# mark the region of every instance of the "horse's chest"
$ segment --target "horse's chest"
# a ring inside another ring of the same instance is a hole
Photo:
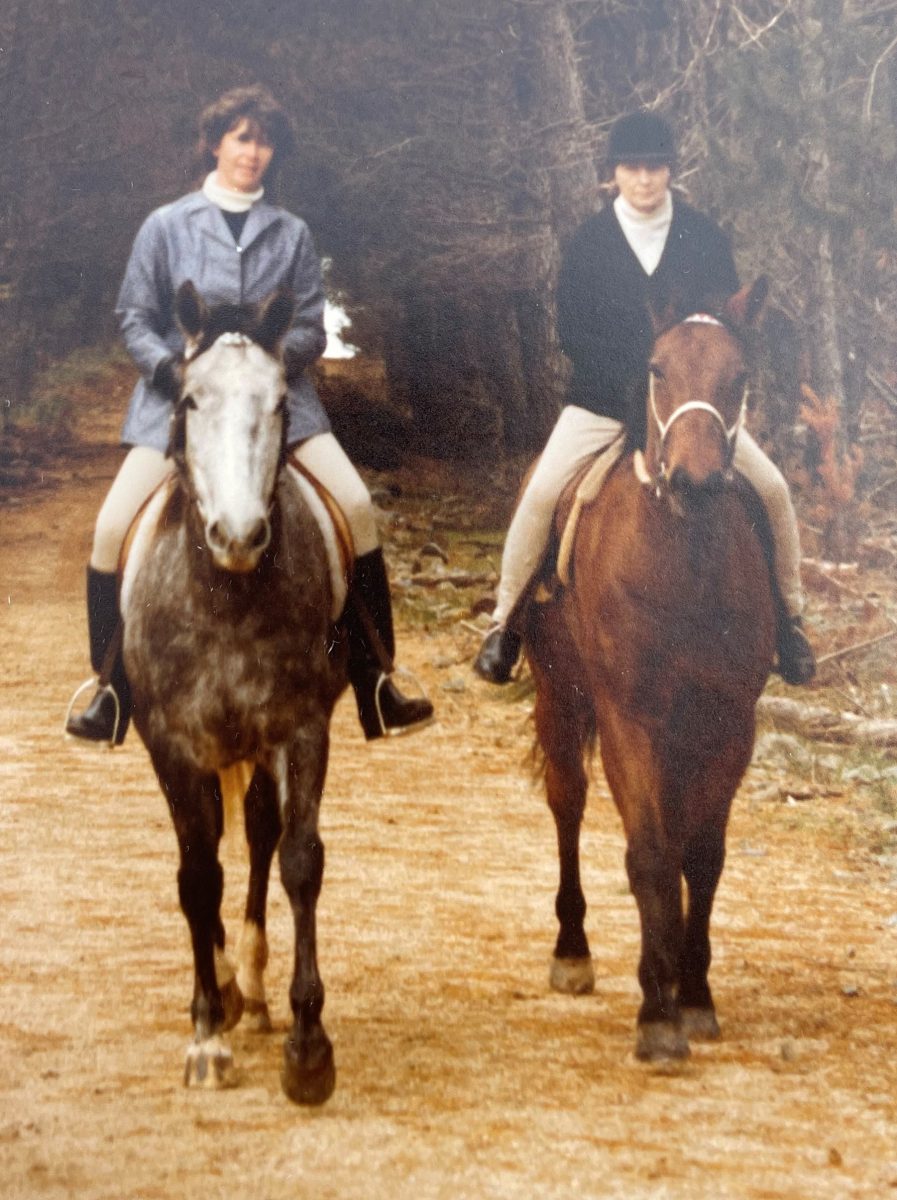
[[[306,719],[306,708],[328,693],[331,670],[327,656],[327,618],[303,603],[301,596],[274,580],[254,596],[239,597],[213,587],[199,588],[173,575],[167,577],[161,562],[159,572],[147,573],[142,585],[138,580],[126,628],[126,662],[129,673],[140,682],[139,691],[147,709],[169,738],[176,737],[205,757],[214,757],[220,748],[226,757],[238,748],[251,755],[260,747],[284,741]],[[141,603],[141,588],[148,588],[152,578],[152,603]]]

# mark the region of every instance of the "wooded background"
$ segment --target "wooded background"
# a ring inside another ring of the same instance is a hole
[[[617,116],[643,104],[662,112],[679,130],[679,180],[690,198],[732,233],[741,277],[767,272],[773,281],[763,422],[780,458],[792,450],[796,427],[835,428],[833,471],[867,489],[889,487],[897,406],[895,166],[897,159],[897,2],[893,0],[352,0],[151,0],[8,0],[0,12],[0,202],[4,218],[0,311],[4,426],[10,426],[45,361],[112,336],[114,299],[132,238],[148,211],[194,186],[193,146],[198,110],[229,86],[258,81],[269,85],[296,119],[300,148],[282,178],[278,199],[308,219],[320,253],[333,260],[329,283],[353,318],[352,341],[384,361],[392,401],[409,415],[410,450],[443,457],[500,456],[538,449],[555,418],[566,369],[555,342],[553,288],[564,238],[598,204],[606,130]],[[814,445],[808,469],[825,465],[826,446]],[[888,452],[853,454],[864,437]]]

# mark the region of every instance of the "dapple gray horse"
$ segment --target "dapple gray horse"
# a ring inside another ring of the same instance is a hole
[[[328,758],[330,716],[345,682],[345,662],[332,652],[334,593],[324,536],[284,458],[284,374],[278,346],[292,319],[292,300],[278,292],[258,306],[223,306],[209,310],[189,283],[177,293],[177,311],[187,344],[169,451],[176,469],[141,517],[123,576],[124,658],[133,693],[133,719],[150,755],[172,816],[180,847],[179,896],[191,933],[195,972],[192,1014],[196,1037],[187,1054],[186,1082],[221,1086],[233,1080],[232,1055],[222,1036],[246,1011],[260,1028],[270,1028],[262,974],[267,956],[265,913],[270,868],[275,851],[295,919],[295,960],[290,992],[293,1024],[284,1046],[283,1088],[292,1100],[312,1105],[327,1100],[335,1084],[334,1054],[320,1019],[325,994],[316,961],[316,907],[325,859],[317,819]],[[224,879],[217,852],[225,818],[220,778],[243,762],[251,765],[244,807],[251,870],[236,976],[227,959],[220,909]]]

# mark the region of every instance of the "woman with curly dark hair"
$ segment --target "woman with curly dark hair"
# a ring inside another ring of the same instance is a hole
[[[415,729],[433,717],[429,700],[404,697],[381,664],[395,652],[389,586],[369,491],[333,434],[308,370],[325,350],[324,297],[319,260],[306,222],[265,199],[265,187],[295,145],[290,119],[266,87],[252,86],[230,90],[203,111],[200,120],[200,152],[208,173],[199,189],[152,212],[137,232],[116,306],[124,342],[140,373],[124,424],[121,441],[129,450],[99,512],[87,574],[87,599],[91,662],[103,679],[86,711],[67,720],[67,733],[92,741],[122,741],[127,721],[128,687],[120,656],[107,663],[119,626],[116,572],[124,536],[141,505],[173,467],[166,455],[170,419],[179,388],[179,363],[185,343],[175,318],[174,299],[180,285],[190,279],[208,304],[259,302],[277,288],[286,288],[294,298],[294,320],[283,341],[287,386],[287,442],[303,465],[336,497],[352,530],[355,554],[352,591],[341,623],[349,644],[349,672],[366,738]]]

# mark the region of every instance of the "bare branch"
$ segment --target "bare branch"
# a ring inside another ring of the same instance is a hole
[[[876,80],[876,76],[880,67],[889,54],[897,47],[897,35],[895,37],[875,62],[872,69],[867,87],[863,108],[863,121],[870,122],[872,115],[872,106]]]

